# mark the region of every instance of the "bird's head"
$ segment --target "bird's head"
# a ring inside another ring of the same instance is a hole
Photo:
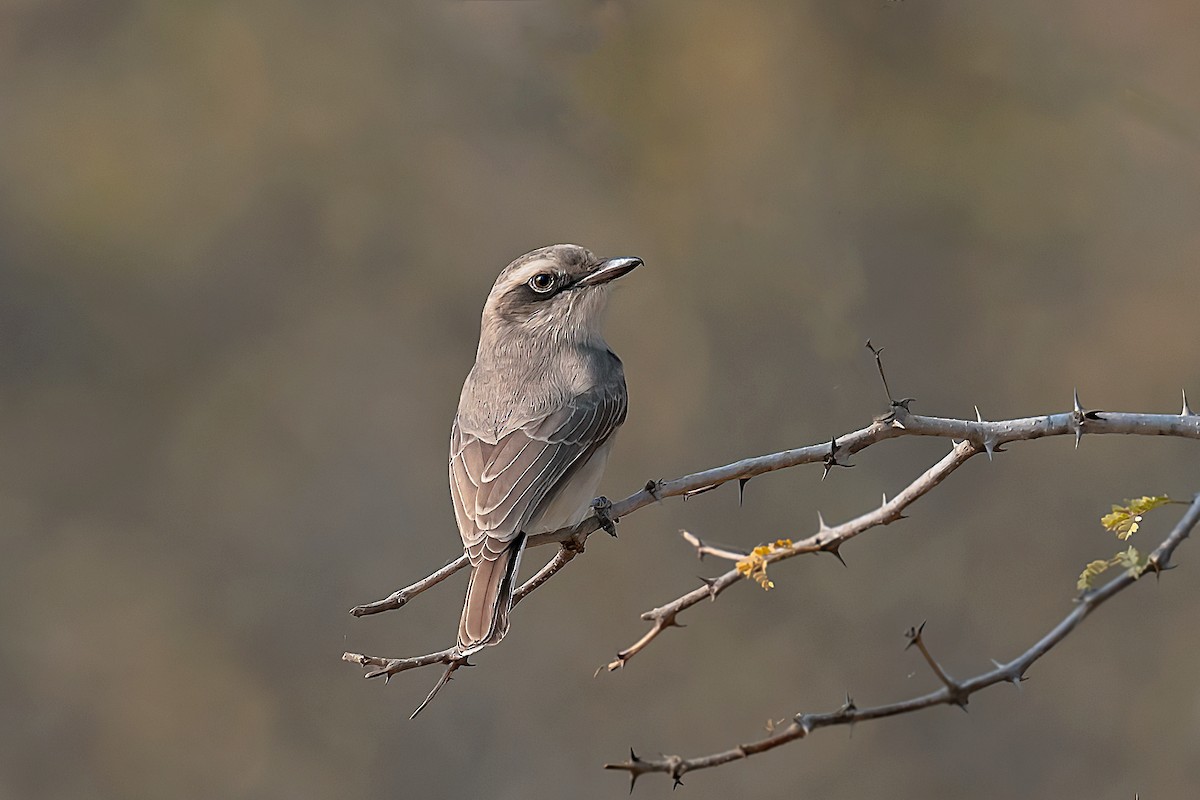
[[[599,259],[586,249],[577,245],[559,244],[538,249],[517,258],[500,273],[489,295],[483,311],[481,338],[493,341],[522,336],[533,336],[580,344],[602,342],[600,328],[611,282],[642,264],[641,258],[627,257]]]

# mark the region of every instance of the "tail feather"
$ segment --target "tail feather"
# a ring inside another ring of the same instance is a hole
[[[508,615],[511,608],[517,569],[526,538],[522,535],[515,540],[493,561],[481,560],[473,569],[461,618],[458,637],[460,649],[465,653],[470,653],[500,641],[508,631]]]

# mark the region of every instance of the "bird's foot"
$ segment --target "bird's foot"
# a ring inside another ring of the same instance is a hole
[[[617,535],[616,524],[619,520],[611,516],[610,511],[613,505],[609,499],[603,496],[594,499],[591,505],[593,510],[594,515],[599,523],[601,528],[611,536],[615,538]]]

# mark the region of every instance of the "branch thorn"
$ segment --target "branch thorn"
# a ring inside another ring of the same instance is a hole
[[[909,641],[905,648],[907,650],[919,643],[921,635],[926,624],[927,620],[925,620],[918,626],[910,628],[905,634]]]
[[[1072,415],[1072,423],[1075,433],[1075,447],[1077,450],[1084,431],[1084,427],[1087,421],[1092,420],[1099,420],[1103,419],[1100,412],[1095,410],[1086,410],[1082,407],[1077,389],[1075,389]]]
[[[844,568],[848,568],[849,567],[840,553],[840,546],[844,543],[841,541],[831,540],[831,541],[821,546],[820,552],[828,552],[834,555]]]
[[[1186,388],[1182,392],[1182,409],[1180,415],[1185,417],[1190,416],[1196,416],[1195,412],[1192,411],[1189,405],[1186,393]]]
[[[829,452],[825,456],[823,460],[823,470],[821,480],[823,481],[833,467],[853,468],[854,465],[838,461],[837,455],[840,448],[835,437],[831,439]]]
[[[738,479],[739,497],[739,508],[742,507],[744,498],[744,490],[746,485],[750,480],[749,476]]]

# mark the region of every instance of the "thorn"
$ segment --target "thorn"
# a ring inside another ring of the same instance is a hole
[[[711,601],[715,601],[717,594],[716,586],[719,579],[715,578],[709,578],[701,576],[698,576],[701,581],[706,585]]]
[[[683,785],[682,781],[681,776],[674,776],[674,782],[672,788],[673,790],[678,787]]]
[[[1175,564],[1162,564],[1156,556],[1151,556],[1143,569],[1143,574],[1147,571],[1154,571],[1157,582],[1160,577],[1162,572],[1168,571],[1176,568]]]
[[[637,756],[633,748],[631,746],[630,751],[630,757],[632,763],[640,763],[641,759]]]
[[[832,530],[826,523],[821,512],[819,510],[817,511],[818,517],[818,534],[826,531]]]
[[[996,445],[996,439],[993,434],[985,433],[982,439],[982,443],[989,460],[993,461],[993,453],[1001,451]],[[977,422],[982,425],[984,423],[978,405],[975,405],[974,408],[976,415]]]
[[[888,499],[886,495],[886,492],[882,492],[882,506],[886,506],[888,503]]]
[[[741,478],[738,480],[739,494],[739,508],[742,507],[744,498],[744,490],[746,485],[751,479],[747,477],[745,478]]]
[[[1196,416],[1195,412],[1192,411],[1189,405],[1186,393],[1186,388],[1182,392],[1183,401],[1182,405],[1181,416]]]
[[[643,489],[650,494],[657,501],[661,501],[661,497],[658,494],[661,482],[657,480],[648,480]]]
[[[850,714],[849,713],[857,710],[857,708],[850,693],[847,691],[845,695],[845,700],[839,711],[843,716]]]
[[[821,552],[828,552],[834,555],[844,568],[848,568],[848,565],[840,553],[840,547],[844,542],[839,541],[835,543],[831,542],[821,546]]]
[[[905,648],[906,651],[913,646],[918,644],[927,620],[924,620],[920,625],[909,629],[905,634],[909,641]]]
[[[1081,405],[1077,389],[1075,387],[1072,417],[1074,425],[1075,439],[1075,449],[1078,449],[1083,433],[1084,411]]]
[[[829,451],[823,459],[823,470],[821,480],[823,481],[833,467],[852,468],[854,465],[837,461],[837,453],[840,448],[835,437],[831,439]]]
[[[1090,420],[1102,420],[1101,412],[1096,410],[1086,410],[1082,407],[1077,389],[1074,392],[1074,401],[1072,415],[1072,421],[1075,433],[1075,447],[1077,450],[1083,434],[1086,422]]]

